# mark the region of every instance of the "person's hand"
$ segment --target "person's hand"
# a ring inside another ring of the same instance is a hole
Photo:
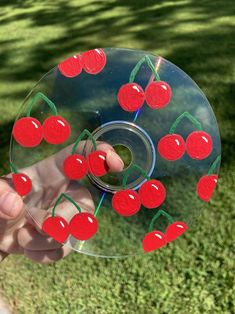
[[[19,170],[26,174],[31,178],[33,185],[33,191],[23,200],[15,191],[12,184],[11,174],[4,177],[0,178],[0,262],[9,254],[23,254],[31,260],[42,263],[48,263],[56,261],[67,255],[70,251],[69,247],[61,245],[43,233],[32,217],[37,218],[37,222],[42,223],[46,216],[51,215],[51,209],[59,195],[63,192],[69,196],[81,207],[83,211],[94,212],[95,207],[89,191],[74,181],[70,181],[63,175],[63,160],[71,153],[71,145],[58,153],[45,159],[30,167]],[[117,172],[122,171],[124,166],[123,162],[110,145],[99,142],[97,149],[107,153],[106,161],[110,172]],[[76,211],[75,207],[69,202],[63,199],[56,208],[57,213],[66,208],[66,213],[69,213],[68,218],[72,217]],[[84,143],[81,142],[77,151],[81,151]],[[25,207],[30,208],[31,218]],[[48,211],[42,210],[50,208]]]

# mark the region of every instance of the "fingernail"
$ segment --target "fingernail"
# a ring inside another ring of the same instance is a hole
[[[15,215],[15,211],[18,207],[18,203],[19,197],[16,193],[12,192],[5,192],[0,198],[0,211],[6,215],[10,217],[14,217]]]
[[[124,166],[124,163],[118,154],[114,151],[110,151],[109,154],[110,158],[116,159],[120,164],[120,168],[121,166],[123,170]]]

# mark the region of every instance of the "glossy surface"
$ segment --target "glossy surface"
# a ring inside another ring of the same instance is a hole
[[[134,215],[140,210],[141,204],[139,196],[137,192],[132,190],[122,190],[115,193],[112,199],[112,206],[113,208],[119,215],[124,216],[130,216]]]

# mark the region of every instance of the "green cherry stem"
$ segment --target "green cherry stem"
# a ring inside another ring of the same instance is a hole
[[[142,64],[146,62],[145,57],[144,57],[140,59],[135,66],[131,72],[129,78],[129,83],[135,82],[134,81],[136,76],[139,71],[141,66],[142,66]]]
[[[11,172],[17,174],[18,172],[17,168],[16,167],[13,162],[10,162],[10,166]]]
[[[153,226],[156,220],[162,215],[165,217],[166,217],[166,218],[169,222],[171,225],[174,221],[174,219],[167,213],[163,210],[159,210],[154,216],[151,221],[149,226],[148,231],[149,232],[153,231]]]
[[[171,134],[175,133],[177,127],[181,121],[185,118],[187,118],[197,129],[202,130],[202,127],[200,122],[188,112],[185,112],[181,114],[174,122],[171,127],[169,131],[169,134]]]
[[[93,142],[94,150],[97,150],[97,145],[95,140],[92,134],[86,129],[84,129],[77,139],[72,149],[72,154],[76,154],[76,150],[78,146],[82,139],[86,136],[88,136],[88,138],[91,138],[92,144]]]
[[[214,173],[214,171],[219,164],[221,160],[221,155],[218,155],[214,161],[211,165],[208,172],[208,175],[210,175]]]
[[[155,81],[160,81],[160,77],[155,68],[150,58],[148,57],[150,56],[145,56],[145,59],[154,76]]]
[[[57,108],[56,107],[54,103],[46,96],[43,93],[39,92],[35,94],[29,106],[28,112],[27,113],[27,117],[30,117],[32,109],[35,104],[37,100],[42,99],[45,101],[45,102],[50,108],[53,114],[53,115],[57,116],[58,114]]]
[[[54,219],[55,215],[55,210],[57,206],[63,197],[66,199],[76,207],[79,212],[80,213],[81,213],[81,209],[80,207],[74,200],[64,193],[61,193],[59,197],[57,199],[53,207],[52,212],[52,216]]]
[[[139,171],[148,181],[150,178],[147,174],[142,168],[137,165],[134,165],[130,167],[126,172],[124,176],[122,181],[122,185],[123,189],[126,189],[127,181],[130,174],[135,170]]]
[[[105,191],[102,195],[98,205],[95,210],[94,214],[95,218],[98,214],[100,208],[103,202],[104,198],[106,194],[106,193]]]
[[[145,55],[147,56],[145,56],[139,60],[131,72],[129,78],[129,83],[131,83],[135,81],[136,76],[138,73],[142,64],[147,63],[147,64],[151,70],[153,74],[156,81],[160,81],[160,78],[152,62],[149,57],[149,56]]]

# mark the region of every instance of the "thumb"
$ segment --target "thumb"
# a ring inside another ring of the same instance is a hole
[[[15,191],[11,186],[11,178],[1,177],[0,180],[0,219],[8,220],[13,219],[14,219],[20,214],[23,209],[23,201],[22,199]]]

